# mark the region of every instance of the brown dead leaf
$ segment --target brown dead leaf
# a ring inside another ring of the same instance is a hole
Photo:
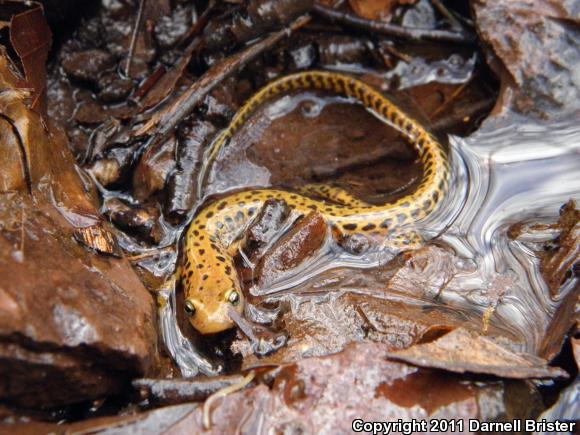
[[[489,339],[462,328],[458,328],[453,331],[432,342],[416,345],[409,348],[392,352],[387,352],[387,358],[392,360],[401,361],[422,367],[437,368],[459,373],[468,372],[486,374],[515,379],[567,377],[567,373],[558,367],[551,367],[547,365],[547,361],[534,355],[510,351]]]
[[[348,0],[351,7],[357,15],[363,18],[374,20],[384,20],[390,17],[392,11],[396,6],[406,4],[413,4],[417,0]]]
[[[45,65],[51,45],[52,39],[52,35],[44,16],[43,9],[40,5],[33,8],[13,16],[10,23],[10,41],[21,61],[24,71],[26,79],[27,87],[34,89],[31,102],[31,108],[46,118],[46,70]]]
[[[197,45],[192,44],[187,48],[179,61],[156,82],[146,94],[141,103],[141,112],[154,106],[160,102],[175,90],[176,85],[183,74]]]

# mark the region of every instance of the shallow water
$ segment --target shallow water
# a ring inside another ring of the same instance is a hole
[[[419,284],[435,282],[435,287],[423,302],[455,309],[471,316],[475,314],[481,316],[489,309],[491,314],[490,325],[521,342],[521,349],[533,353],[537,351],[546,328],[561,301],[577,282],[575,278],[566,282],[558,297],[553,300],[539,270],[539,255],[533,248],[556,237],[553,231],[532,234],[532,244],[525,240],[510,240],[508,233],[510,226],[517,223],[553,223],[557,220],[560,207],[571,198],[580,200],[580,129],[573,120],[552,125],[520,124],[516,127],[510,120],[491,122],[469,138],[450,137],[450,144],[453,176],[452,190],[435,213],[416,225],[426,238],[455,252],[457,260],[453,265],[438,264],[446,269],[438,279],[434,276]],[[253,294],[278,294],[303,285],[305,280],[314,280],[308,283],[319,291],[357,291],[362,282],[337,277],[336,273],[328,273],[317,279],[317,275],[337,267],[373,268],[393,258],[388,252],[374,251],[357,257],[341,251],[332,243],[327,243],[319,255],[301,267],[294,276],[266,289],[253,289]],[[391,281],[388,290],[404,301],[410,285],[404,282],[400,288]],[[370,278],[363,284],[372,289],[382,285]]]
[[[490,330],[510,338],[517,349],[533,353],[537,352],[547,327],[560,302],[575,284],[576,277],[566,282],[557,298],[552,299],[539,271],[539,257],[534,248],[558,235],[549,230],[510,240],[507,234],[510,226],[517,223],[555,223],[560,207],[571,198],[580,200],[580,128],[574,120],[548,124],[533,124],[514,115],[503,118],[490,120],[477,132],[465,139],[453,136],[449,138],[452,173],[451,190],[434,213],[416,225],[426,239],[454,253],[453,261],[432,264],[423,274],[430,277],[421,282],[390,281],[388,289],[384,291],[385,283],[376,280],[376,275],[357,273],[362,269],[377,268],[391,260],[394,254],[387,249],[373,248],[361,255],[348,254],[329,237],[319,252],[296,269],[292,275],[266,288],[252,288],[250,293],[269,299],[289,298],[294,306],[306,300],[336,293],[359,292],[384,299],[394,299],[405,303],[456,311],[464,318],[479,319],[472,327],[482,330],[481,319],[486,313]],[[199,372],[209,374],[217,372],[220,368],[209,363],[182,334],[175,319],[175,294],[166,290],[159,296],[167,302],[160,310],[162,335],[171,354],[185,376],[192,376]],[[339,98],[319,98],[313,94],[305,93],[292,97],[284,97],[269,106],[259,122],[252,124],[252,136],[245,136],[245,149],[276,119],[289,113],[306,100],[311,101],[305,116],[317,116],[328,103],[347,102]],[[211,171],[208,194],[234,187],[270,184],[269,172],[246,160],[253,167],[241,172],[250,179],[238,179],[238,186],[227,184],[228,173]],[[421,297],[409,294],[408,288],[412,283],[426,288]],[[219,159],[226,158],[228,150],[224,150]]]

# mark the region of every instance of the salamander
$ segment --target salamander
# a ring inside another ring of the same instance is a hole
[[[244,300],[239,279],[234,263],[232,249],[233,244],[268,199],[284,200],[297,216],[315,212],[321,213],[327,223],[346,236],[356,233],[365,233],[382,236],[390,247],[402,250],[420,246],[422,239],[410,229],[414,222],[424,218],[433,211],[447,190],[449,169],[446,153],[441,144],[417,122],[405,114],[377,90],[355,78],[335,72],[307,71],[284,76],[268,84],[249,99],[236,114],[229,125],[214,141],[208,153],[208,161],[213,161],[219,151],[238,130],[259,105],[275,96],[294,90],[321,90],[328,91],[356,100],[386,123],[399,131],[407,143],[415,149],[423,167],[422,178],[418,187],[411,193],[393,202],[383,205],[370,205],[353,197],[344,191],[338,191],[326,185],[313,185],[307,190],[323,198],[319,199],[295,192],[272,188],[252,189],[231,194],[208,205],[198,212],[190,224],[185,236],[182,261],[177,277],[184,289],[184,308],[193,327],[202,334],[217,333],[233,327],[234,323],[228,314],[232,308],[239,313],[243,312]]]

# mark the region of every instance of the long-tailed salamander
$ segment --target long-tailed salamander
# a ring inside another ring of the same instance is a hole
[[[344,234],[365,233],[384,236],[390,246],[401,249],[416,247],[421,243],[420,237],[408,229],[409,225],[432,212],[447,190],[449,168],[446,153],[436,139],[424,130],[420,124],[406,115],[379,92],[363,82],[349,76],[333,72],[308,71],[285,76],[268,84],[248,100],[237,113],[229,125],[214,142],[210,149],[208,162],[212,160],[220,149],[239,129],[258,105],[275,96],[294,90],[324,90],[357,100],[402,134],[406,142],[415,149],[423,166],[422,180],[416,190],[392,203],[381,205],[367,204],[329,186],[316,186],[311,189],[325,200],[314,199],[295,192],[268,188],[250,190],[232,194],[209,205],[200,211],[191,223],[186,234],[182,259],[177,278],[182,283],[185,297],[185,309],[194,328],[202,334],[216,333],[235,326],[228,313],[232,306],[239,313],[243,311],[244,299],[230,248],[232,244],[268,199],[283,200],[298,214],[306,215],[314,210],[322,214],[326,222]]]

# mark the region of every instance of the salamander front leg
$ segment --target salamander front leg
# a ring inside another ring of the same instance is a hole
[[[250,341],[252,346],[253,351],[257,356],[262,357],[277,351],[285,345],[288,337],[285,333],[274,332],[260,325],[255,324],[247,320],[234,309],[230,309],[228,313],[231,319],[239,328]]]

